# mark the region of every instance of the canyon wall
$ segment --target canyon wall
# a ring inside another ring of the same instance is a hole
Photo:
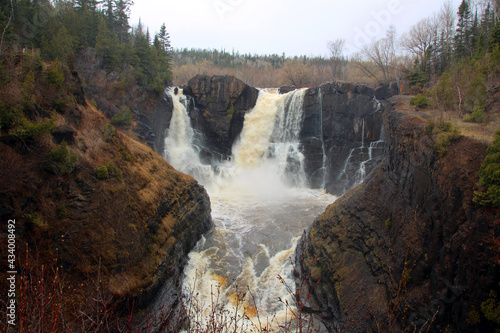
[[[313,224],[298,244],[296,262],[302,295],[312,295],[307,304],[309,310],[320,314],[330,331],[348,324],[350,332],[420,330],[426,331],[431,322],[431,331],[464,332],[482,332],[495,330],[493,323],[481,316],[481,305],[491,297],[490,291],[498,289],[499,276],[496,247],[491,245],[495,236],[494,222],[500,218],[498,210],[482,208],[471,202],[478,179],[478,170],[485,156],[485,146],[464,136],[453,142],[444,157],[439,158],[434,150],[434,138],[423,130],[428,121],[416,112],[386,111],[383,116],[384,125],[385,159],[362,184],[347,193],[328,208]]]
[[[325,188],[331,193],[339,195],[361,182],[364,178],[381,160],[383,148],[381,115],[391,107],[386,100],[400,91],[395,83],[375,90],[364,85],[357,85],[345,82],[331,82],[321,86],[307,89],[302,107],[304,112],[303,126],[300,136],[301,150],[305,157],[305,169],[311,188]],[[194,98],[188,109],[193,127],[197,133],[202,159],[206,164],[214,164],[231,156],[231,149],[242,129],[245,114],[254,107],[259,94],[258,90],[231,76],[212,76],[198,75],[190,80],[183,93]],[[295,87],[287,87],[280,92],[292,92]],[[287,112],[297,112],[287,108]]]

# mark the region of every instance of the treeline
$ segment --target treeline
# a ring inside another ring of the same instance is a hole
[[[40,0],[13,0],[0,3],[0,25],[3,29],[0,47],[1,52],[31,49],[39,49],[43,60],[52,61],[57,59],[71,67],[79,51],[89,47],[95,48],[104,61],[106,71],[120,73],[122,81],[134,81],[147,88],[162,92],[165,86],[172,81],[171,66],[172,54],[169,35],[164,24],[153,38],[140,21],[137,27],[132,28],[129,23],[130,8],[133,0],[62,0],[58,1]]]
[[[438,13],[419,22],[408,31],[399,36],[394,27],[389,27],[385,37],[363,46],[359,52],[348,56],[344,50],[345,41],[341,39],[328,42],[330,57],[288,57],[276,54],[259,56],[222,50],[190,49],[174,50],[174,84],[184,84],[195,74],[232,74],[254,86],[268,87],[289,84],[300,86],[310,86],[333,80],[343,80],[364,83],[374,86],[382,85],[394,80],[407,80],[411,82],[412,90],[405,92],[414,93],[423,92],[424,88],[432,88],[439,84],[439,91],[447,91],[444,98],[440,93],[427,92],[434,102],[447,108],[456,108],[462,111],[470,111],[471,102],[466,100],[467,91],[472,94],[475,86],[490,83],[497,70],[499,53],[500,33],[499,17],[500,9],[500,0],[463,0],[458,8],[453,7],[452,2],[447,2]]]
[[[272,87],[287,84],[302,86],[318,84],[334,79],[330,73],[332,64],[330,59],[318,56],[314,57],[302,56],[287,57],[285,53],[268,55],[242,54],[236,51],[229,52],[225,50],[209,49],[185,49],[173,49],[174,79],[174,84],[179,85],[185,84],[190,78],[197,74],[228,74],[236,76],[251,85],[259,87]]]

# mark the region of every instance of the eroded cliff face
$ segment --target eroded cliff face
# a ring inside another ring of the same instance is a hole
[[[399,92],[397,84],[393,83],[375,90],[367,86],[338,81],[324,84],[319,87],[307,89],[303,102],[304,117],[300,136],[301,150],[305,157],[305,172],[308,177],[309,185],[314,188],[326,188],[329,193],[340,195],[361,182],[381,160],[384,146],[382,138],[383,129],[381,115],[390,107],[386,100]],[[208,164],[227,158],[231,155],[231,149],[242,130],[245,114],[255,106],[259,94],[258,90],[231,76],[214,76],[198,75],[189,81],[188,86],[184,87],[184,94],[192,97],[194,102],[188,111],[200,142],[202,161]],[[296,87],[282,87],[279,93],[290,93]],[[286,112],[296,112],[287,108]]]
[[[395,83],[375,90],[367,86],[338,81],[324,84],[319,87],[308,89],[304,101],[305,118],[301,137],[304,154],[306,158],[305,167],[306,174],[310,176],[310,187],[324,187],[330,194],[341,195],[354,186],[360,183],[382,159],[384,145],[382,135],[383,130],[382,121],[382,114],[391,107],[385,100],[399,92]]]
[[[222,160],[231,155],[231,149],[234,142],[240,134],[243,127],[245,113],[255,106],[258,96],[258,90],[248,85],[233,76],[217,76],[197,75],[189,81],[187,86],[184,89],[184,94],[194,98],[194,107],[189,110],[189,114],[192,120],[192,127],[201,135],[200,139],[203,143],[200,155],[203,162],[209,163]]]
[[[406,328],[419,329],[432,321],[431,331],[466,332],[482,332],[494,330],[493,324],[481,316],[481,303],[488,299],[490,290],[498,290],[499,273],[497,263],[494,259],[497,254],[491,244],[494,235],[493,222],[500,219],[499,211],[476,206],[471,200],[478,178],[478,171],[485,155],[485,145],[464,137],[451,144],[445,158],[436,158],[433,138],[424,132],[426,121],[421,115],[398,111],[384,112],[386,157],[365,182],[341,197],[320,216],[302,238],[297,249],[297,266],[305,283],[302,287],[302,295],[313,294],[307,306],[313,311],[318,311],[331,331],[345,323],[350,323],[349,332],[398,331]]]
[[[69,320],[81,314],[71,307],[80,305],[79,311],[85,311],[85,303],[94,301],[85,292],[98,290],[124,306],[132,306],[124,312],[128,315],[133,311],[151,306],[154,300],[162,296],[163,308],[168,310],[180,302],[183,269],[188,259],[187,255],[204,233],[212,228],[210,201],[206,191],[192,177],[176,171],[159,155],[147,146],[133,139],[111,125],[103,113],[86,103],[77,73],[65,74],[64,89],[75,86],[80,87],[81,97],[58,114],[54,112],[55,130],[30,141],[16,142],[3,132],[0,139],[0,178],[2,185],[0,192],[0,216],[2,220],[15,219],[20,269],[28,276],[45,267],[47,281],[57,269],[64,284],[61,315]],[[50,152],[61,146],[62,139],[66,141],[68,151],[74,154],[76,163],[68,172],[55,173],[46,167]],[[39,107],[50,111],[51,102],[47,97],[34,94],[34,98],[46,102]],[[27,243],[29,258],[24,257],[24,243]],[[108,171],[104,174],[98,170],[103,167]],[[8,246],[6,242],[1,245],[3,250]]]

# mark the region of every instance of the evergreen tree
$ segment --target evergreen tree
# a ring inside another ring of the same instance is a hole
[[[108,29],[106,22],[104,18],[102,18],[99,24],[96,45],[96,49],[97,53],[103,56],[105,68],[109,71],[115,71],[119,69],[121,63],[119,53],[119,45],[118,38],[115,32]]]
[[[492,30],[492,32],[490,36],[489,47],[489,51],[492,52],[495,48],[496,47],[500,46],[500,21],[498,21]]]
[[[73,53],[74,47],[74,42],[73,38],[69,33],[65,26],[61,26],[56,35],[52,38],[48,44],[42,43],[42,49],[44,58],[49,60],[53,60],[58,59],[63,62],[66,60],[67,56]]]
[[[461,59],[467,56],[470,56],[471,48],[470,44],[471,40],[471,32],[473,23],[471,18],[471,14],[470,7],[468,0],[462,0],[458,13],[458,19],[457,28],[454,40],[455,52],[456,56]]]
[[[131,0],[119,0],[115,2],[114,16],[115,20],[114,24],[114,28],[117,33],[118,37],[120,43],[124,43],[128,40],[129,36],[129,31],[131,27],[128,22],[129,17],[130,9],[133,3]]]

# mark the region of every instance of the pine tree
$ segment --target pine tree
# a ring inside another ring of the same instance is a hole
[[[470,6],[468,0],[462,0],[458,13],[458,20],[456,33],[454,38],[455,46],[455,53],[458,58],[461,59],[467,56],[470,56],[471,46],[470,48],[471,36],[471,29],[473,24],[471,18]]]
[[[118,38],[115,32],[108,29],[106,22],[104,18],[102,18],[99,24],[96,45],[96,49],[97,53],[103,56],[105,68],[109,71],[117,71],[120,67],[119,45]]]
[[[69,54],[72,54],[74,50],[74,39],[69,33],[64,24],[58,31],[56,35],[51,40],[49,44],[44,46],[44,57],[49,60],[53,60],[58,59],[62,62],[64,62]]]
[[[127,42],[129,38],[129,31],[131,27],[128,22],[129,17],[130,9],[133,3],[131,0],[117,0],[115,4],[114,12],[115,24],[114,28],[117,33],[120,44]]]

